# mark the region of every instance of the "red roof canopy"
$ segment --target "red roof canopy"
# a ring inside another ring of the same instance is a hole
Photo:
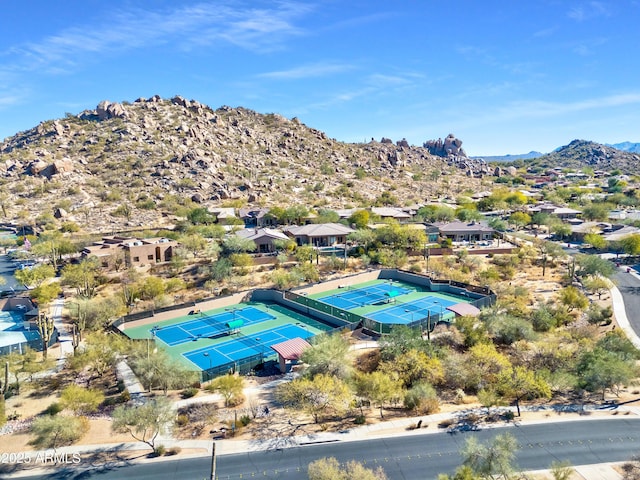
[[[447,310],[451,311],[460,316],[477,316],[480,314],[480,310],[476,307],[471,304],[467,303],[460,303],[447,307]]]
[[[283,358],[286,360],[298,360],[304,350],[312,346],[308,342],[303,339],[299,337],[297,337],[286,341],[272,345],[271,348],[279,354]]]

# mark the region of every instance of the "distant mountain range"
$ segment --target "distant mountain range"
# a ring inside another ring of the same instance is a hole
[[[501,156],[482,156],[472,157],[472,158],[485,160],[487,162],[512,162],[518,160],[528,160],[540,157],[545,154],[536,151],[532,151],[524,154],[509,154]]]
[[[624,142],[620,143],[614,144],[606,144],[604,145],[608,146],[624,151],[634,153],[640,153],[640,143]]]
[[[535,151],[530,151],[529,153],[521,154],[508,154],[500,156],[475,156],[471,158],[482,159],[488,162],[512,162],[518,160],[530,160],[545,156],[547,154]],[[635,143],[626,141],[626,142],[611,144],[604,144],[605,147],[609,147],[623,152],[636,153],[640,153],[640,143]],[[569,146],[565,146],[559,147],[549,154],[550,155],[554,153],[559,152]]]

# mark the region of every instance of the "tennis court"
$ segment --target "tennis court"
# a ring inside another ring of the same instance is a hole
[[[322,302],[344,310],[350,310],[355,308],[387,301],[397,297],[411,292],[412,290],[400,287],[389,282],[353,289],[349,287],[347,290],[341,293],[334,294],[317,299]]]
[[[293,324],[287,324],[248,335],[238,334],[233,339],[214,345],[183,353],[183,356],[202,370],[207,370],[258,355],[265,357],[272,355],[271,345],[298,337],[307,339],[315,334],[307,329]]]
[[[274,319],[277,317],[253,307],[247,307],[240,309],[234,309],[217,314],[211,315],[205,315],[197,313],[197,318],[173,325],[162,327],[153,327],[151,330],[152,335],[161,340],[169,346],[174,346],[204,338],[215,338],[226,335],[231,333],[241,326],[246,326]]]
[[[431,316],[435,317],[439,315],[443,316],[447,313],[446,308],[460,302],[457,302],[437,297],[430,296],[391,307],[372,313],[366,315],[367,317],[380,323],[393,324],[408,324],[421,319]]]

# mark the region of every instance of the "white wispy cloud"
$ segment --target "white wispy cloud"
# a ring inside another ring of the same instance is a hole
[[[290,69],[263,73],[258,75],[259,78],[280,79],[278,80],[286,79],[293,80],[307,78],[313,78],[342,73],[354,69],[354,66],[348,64],[327,62],[329,63],[316,63],[298,66]]]
[[[568,17],[576,21],[580,22],[600,17],[607,17],[611,15],[609,5],[603,2],[595,1],[590,1],[578,6],[571,8],[567,14]]]
[[[135,9],[117,12],[100,24],[90,24],[74,26],[34,42],[13,46],[1,53],[12,64],[3,68],[15,71],[30,71],[39,70],[51,73],[61,73],[72,68],[96,55],[103,55],[150,46],[158,46],[166,44],[177,45],[184,49],[221,44],[231,44],[255,51],[268,51],[279,47],[286,38],[304,33],[292,22],[311,11],[312,7],[295,3],[277,2],[269,9],[259,9],[215,2],[209,2],[170,10],[154,11]]]

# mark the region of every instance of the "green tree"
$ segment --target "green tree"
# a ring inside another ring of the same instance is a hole
[[[138,285],[138,290],[142,299],[147,300],[151,300],[155,299],[159,297],[165,293],[165,284],[162,278],[157,277],[153,276],[146,276]]]
[[[417,212],[417,215],[421,217],[426,221],[431,222],[438,222],[436,221],[445,222],[452,221],[455,217],[455,210],[452,208],[447,206],[433,205],[425,205],[427,206],[420,207]]]
[[[356,229],[366,229],[369,223],[370,219],[370,212],[367,210],[361,209],[363,210],[357,210],[348,218],[348,222],[350,225],[354,225]]]
[[[63,256],[68,254],[75,253],[77,249],[68,238],[62,236],[61,232],[47,232],[39,236],[36,242],[32,244],[31,252],[36,256],[43,256],[48,257],[55,271]]]
[[[386,480],[387,476],[381,466],[373,470],[367,468],[359,462],[352,461],[340,464],[334,457],[322,458],[314,461],[309,464],[307,472],[309,480]]]
[[[86,299],[93,298],[96,294],[96,290],[100,283],[100,278],[99,274],[100,266],[99,261],[96,257],[92,256],[83,259],[80,263],[65,265],[62,271],[61,280],[64,285],[68,285],[75,289],[78,296]]]
[[[540,376],[533,371],[521,366],[516,366],[509,369],[505,369],[499,373],[497,380],[497,392],[504,397],[511,399],[515,403],[517,410],[517,415],[521,416],[520,407],[520,401],[524,398],[551,398],[551,389],[548,383]]]
[[[591,275],[586,277],[581,281],[586,290],[593,294],[597,294],[599,300],[604,293],[613,287],[613,282],[607,278],[600,275]]]
[[[200,254],[204,251],[207,245],[207,240],[201,235],[197,233],[189,233],[191,234],[184,235],[179,238],[179,241],[183,248],[190,252],[194,256],[192,257],[198,258]]]
[[[349,358],[349,342],[339,334],[331,334],[316,336],[312,341],[312,348],[307,348],[302,354],[300,360],[306,364],[306,368],[305,373],[312,377],[321,374],[325,374],[343,379],[349,378],[352,372],[352,367]]]
[[[542,275],[545,276],[547,264],[549,259],[553,259],[561,257],[565,255],[565,254],[561,246],[556,243],[538,239],[534,239],[534,245],[537,251],[540,256],[543,270],[542,271]]]
[[[86,418],[79,417],[75,417],[43,415],[34,419],[31,428],[31,434],[36,436],[30,443],[38,448],[44,448],[57,449],[58,447],[72,444],[79,440],[89,430],[89,424]]]
[[[511,214],[508,218],[508,222],[513,225],[516,230],[518,230],[532,222],[531,221],[531,217],[526,213],[517,211]]]
[[[582,218],[589,221],[604,221],[608,220],[611,209],[611,205],[604,203],[593,203],[583,208],[582,214]]]
[[[9,368],[8,374],[9,373],[14,376],[15,382],[16,393],[19,393],[23,379],[46,368],[49,364],[45,362],[38,362],[36,352],[28,347],[21,352],[13,351],[6,355],[0,358],[0,365],[5,366],[8,362]],[[8,386],[5,384],[5,391]]]
[[[607,247],[607,243],[608,243],[602,235],[595,233],[587,233],[584,238],[584,242],[590,245],[597,250],[603,250]]]
[[[356,389],[359,397],[369,400],[373,405],[377,405],[380,410],[380,417],[383,418],[383,409],[384,405],[392,401],[402,398],[403,394],[402,384],[400,380],[396,380],[386,373],[379,371],[375,371],[370,373],[362,373],[356,377]]]
[[[602,398],[604,401],[607,388],[617,394],[620,386],[626,384],[637,375],[637,369],[632,361],[622,358],[618,353],[605,350],[601,348],[597,348],[592,351],[584,354],[579,362],[578,369],[581,384],[586,390],[594,392],[598,391],[602,391]]]
[[[222,248],[222,254],[226,256],[233,254],[252,252],[256,250],[257,247],[254,241],[249,239],[243,238],[236,235],[228,235],[223,241],[221,246]]]
[[[516,469],[514,462],[518,447],[518,443],[515,437],[509,433],[505,433],[496,436],[490,441],[482,443],[475,437],[469,437],[461,451],[461,455],[463,459],[463,465],[469,467],[475,476],[484,479],[498,479],[509,480],[513,475]]]
[[[582,310],[588,307],[589,302],[585,295],[581,292],[576,287],[572,286],[567,286],[560,290],[558,296],[560,303],[566,307],[567,312],[571,312],[575,310]]]
[[[559,222],[551,225],[551,231],[558,237],[562,240],[567,237],[571,234],[571,226],[565,223]]]
[[[51,265],[44,264],[42,265],[38,265],[31,268],[23,268],[14,272],[14,276],[16,280],[27,287],[38,287],[44,283],[45,281],[55,277],[55,271]]]
[[[422,333],[419,329],[411,328],[405,325],[398,325],[393,328],[389,334],[380,339],[380,343],[381,359],[388,361],[392,361],[402,356],[411,350],[424,351],[428,351],[429,347],[429,343],[422,338]]]
[[[207,225],[211,224],[216,223],[217,220],[214,214],[210,213],[206,208],[202,207],[198,207],[189,211],[187,215],[187,219],[194,225]]]
[[[435,388],[426,381],[420,381],[413,384],[409,390],[405,393],[404,402],[405,407],[419,414],[431,414],[436,413],[439,409],[439,401]]]
[[[612,262],[597,255],[578,254],[575,257],[577,268],[575,273],[580,277],[583,277],[591,275],[600,275],[608,278],[612,276],[616,271],[615,265]]]
[[[379,370],[400,380],[407,389],[420,380],[424,380],[432,384],[437,384],[441,383],[444,377],[444,369],[439,359],[435,357],[430,357],[423,351],[415,349],[411,349],[389,361],[383,361],[379,366]]]
[[[311,378],[302,377],[278,386],[276,393],[279,400],[286,406],[302,410],[313,417],[314,423],[318,423],[323,416],[330,414],[339,416],[346,412],[352,399],[352,395],[348,386],[344,381],[337,377],[325,374],[319,374]]]
[[[85,416],[96,411],[101,403],[104,401],[104,395],[100,390],[94,389],[86,389],[74,384],[67,386],[62,392],[60,398],[61,403],[64,407],[73,411],[75,415]]]
[[[298,263],[310,262],[311,264],[315,258],[317,258],[317,251],[312,246],[308,245],[303,245],[297,247],[295,251],[295,256]]]
[[[633,234],[624,237],[620,241],[623,250],[626,254],[635,256],[640,255],[640,234]]]
[[[116,407],[112,415],[113,420],[112,425],[112,431],[120,433],[128,433],[136,440],[146,444],[155,452],[156,448],[155,441],[162,430],[173,421],[175,414],[172,408],[171,402],[165,397],[159,397],[145,401],[142,405],[133,406],[123,405]]]
[[[231,374],[227,374],[216,378],[207,386],[207,390],[216,391],[224,398],[225,406],[227,407],[236,405],[241,402],[243,397],[244,379],[243,377]]]
[[[502,371],[511,367],[509,359],[503,354],[499,352],[493,344],[478,343],[469,350],[470,358],[470,364],[474,366],[474,370],[479,379],[480,384],[487,385],[494,385]],[[476,388],[481,387],[478,384]]]
[[[156,388],[161,388],[166,396],[169,389],[179,389],[187,387],[197,380],[195,372],[189,370],[181,364],[174,361],[165,350],[161,348],[157,348],[150,338],[145,342],[139,342],[133,345],[128,346],[127,356],[131,367],[145,388],[150,391]]]
[[[47,314],[49,304],[56,298],[61,290],[60,285],[55,283],[42,284],[29,292],[31,297],[38,307],[38,316],[36,319],[36,325],[41,338],[43,351],[43,358],[47,360],[49,344],[52,338],[54,330],[54,325],[53,318]]]
[[[347,236],[347,240],[352,243],[363,248],[364,253],[368,252],[371,245],[375,242],[376,238],[375,233],[371,230],[364,228],[351,233]]]
[[[74,371],[78,373],[86,372],[87,388],[93,380],[104,377],[108,371],[114,369],[122,353],[132,350],[130,346],[121,336],[100,332],[93,332],[85,337],[84,343],[75,356],[68,359],[69,367]]]
[[[223,257],[212,263],[212,264],[209,270],[210,279],[219,282],[228,279],[232,275],[233,267],[232,263],[229,258]]]

